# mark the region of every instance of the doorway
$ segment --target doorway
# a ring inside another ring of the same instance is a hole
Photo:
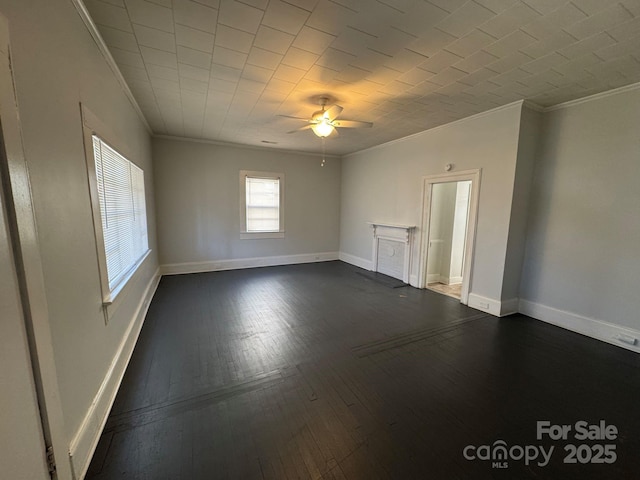
[[[460,299],[463,276],[463,270],[466,235],[468,224],[470,181],[438,183],[433,185],[430,209],[429,245],[427,259],[427,288],[440,293]]]
[[[419,286],[456,298],[463,304],[467,304],[470,287],[471,271],[473,257],[480,174],[479,170],[430,176],[424,178],[422,238],[421,246]]]

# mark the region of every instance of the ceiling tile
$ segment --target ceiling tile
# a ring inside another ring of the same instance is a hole
[[[141,53],[144,60],[146,64],[150,64],[172,68],[177,69],[177,61],[176,54],[143,46],[140,46]]]
[[[253,47],[250,52],[248,58],[247,63],[269,69],[274,70],[278,67],[283,58],[283,55],[268,51],[257,47]]]
[[[486,66],[489,69],[499,73],[503,73],[532,61],[531,57],[528,56],[520,52],[513,52]]]
[[[211,65],[212,59],[212,55],[207,53],[185,47],[181,46],[177,46],[177,57],[179,62],[182,63],[202,68],[209,69]]]
[[[537,39],[526,33],[520,30],[518,30],[513,33],[492,44],[485,47],[484,50],[496,56],[501,57],[511,54],[535,42]]]
[[[640,80],[640,0],[571,0],[283,0],[86,0],[87,6],[154,132],[260,145],[262,137],[278,142],[280,147],[300,150],[319,149],[317,139],[311,135],[286,135],[288,125],[274,116],[279,112],[306,116],[315,109],[308,100],[323,92],[335,96],[345,108],[345,117],[370,119],[376,122],[376,129],[350,132],[326,143],[332,153],[347,153],[525,98],[549,105]]]
[[[294,38],[294,36],[265,26],[261,26],[255,38],[254,44],[255,46],[272,52],[281,54],[285,54]]]
[[[174,29],[172,10],[143,0],[125,0],[127,9],[132,23],[154,28],[168,32],[173,33]]]
[[[539,41],[532,43],[521,49],[522,52],[534,58],[536,58],[558,50],[567,46],[575,43],[575,38],[561,30]]]
[[[441,51],[434,55],[418,66],[420,68],[431,72],[436,74],[457,62],[463,59],[459,56],[451,52],[445,50],[441,50]]]
[[[173,15],[176,24],[180,24],[210,33],[215,33],[218,13],[218,10],[190,0],[173,0]]]
[[[427,2],[438,7],[447,12],[451,13],[458,9],[465,4],[468,0],[427,0]]]
[[[559,31],[585,19],[587,15],[572,3],[566,3],[550,14],[536,19],[520,27],[522,30],[539,40],[543,40],[548,36],[555,34]]]
[[[213,52],[214,40],[214,35],[206,32],[182,25],[176,24],[175,29],[176,44],[179,45],[209,53]]]
[[[234,0],[221,0],[218,20],[220,24],[224,25],[253,34],[257,32],[259,26],[265,12],[261,10]]]
[[[219,25],[215,37],[215,45],[221,46],[230,49],[239,51],[248,54],[254,41],[254,35],[229,27],[223,25]]]
[[[180,77],[180,86],[182,92],[186,91],[204,94],[208,91],[208,82],[204,82],[184,77]]]
[[[407,47],[409,49],[426,56],[430,56],[456,41],[459,38],[435,28],[431,28],[417,39],[411,42]]]
[[[575,42],[568,46],[558,50],[560,54],[570,59],[576,58],[596,50],[610,45],[616,43],[616,40],[607,33],[600,33],[584,39],[578,42]]]
[[[131,22],[126,9],[97,0],[85,0],[85,4],[90,11],[93,19],[96,24],[110,27],[123,31],[132,32]]]
[[[216,64],[225,65],[234,68],[242,69],[247,61],[248,55],[244,53],[233,50],[228,49],[220,46],[216,46],[213,51],[212,62]]]
[[[136,39],[140,45],[175,53],[176,51],[176,43],[174,34],[153,28],[146,27],[142,25],[133,24],[133,26]]]
[[[197,67],[190,65],[179,63],[178,67],[179,77],[198,81],[209,84],[209,70]]]
[[[237,69],[221,65],[213,64],[212,63],[210,71],[211,77],[217,79],[231,81],[236,81],[236,82],[240,79],[242,71],[241,69]]]
[[[436,25],[438,29],[457,37],[461,37],[473,30],[476,26],[485,22],[496,16],[492,11],[478,4],[473,1],[469,1],[450,15]]]
[[[546,71],[552,68],[560,65],[567,61],[566,57],[563,56],[558,53],[554,52],[529,62],[520,66],[521,69],[532,74],[538,74]]]
[[[139,52],[138,44],[133,33],[105,26],[101,26],[100,32],[107,45],[110,47],[119,48],[123,50],[127,50],[133,52]]]
[[[139,67],[135,67],[124,65],[120,67],[121,72],[127,81],[129,83],[133,81],[148,83],[149,79],[146,69]]]
[[[348,25],[352,24],[357,14],[356,12],[338,4],[328,0],[320,0],[307,20],[306,24],[307,26],[330,34],[337,35]]]
[[[299,82],[306,74],[306,70],[300,69],[283,64],[278,67],[274,74],[274,78],[284,80],[295,83]]]
[[[242,73],[241,77],[250,80],[260,82],[265,84],[269,82],[275,71],[252,65],[246,65]]]
[[[294,35],[298,34],[309,16],[310,12],[291,4],[278,0],[270,0],[269,5],[264,15],[263,24],[272,28]]]
[[[170,80],[177,83],[179,80],[178,70],[175,68],[166,67],[152,64],[147,64],[146,69],[150,77],[160,78],[161,79]]]
[[[305,50],[300,49],[296,47],[292,47],[291,46],[282,60],[283,64],[295,67],[300,69],[307,70],[314,64],[319,57],[319,55],[310,52]]]
[[[511,33],[535,19],[541,15],[524,3],[516,3],[511,7],[480,26],[478,28],[497,39],[501,38]]]
[[[475,71],[498,60],[499,58],[487,52],[483,51],[479,51],[471,55],[458,62],[453,64],[457,69],[470,73]]]
[[[445,47],[446,50],[455,54],[461,57],[466,57],[476,52],[485,46],[495,42],[496,38],[480,30],[476,29],[468,34]]]
[[[614,4],[606,9],[566,28],[566,31],[573,36],[580,39],[588,37],[614,27],[619,24],[629,21],[632,17],[627,9],[618,4]]]
[[[333,42],[336,37],[332,35],[307,26],[306,25],[294,39],[293,46],[319,55],[323,53],[326,48]]]

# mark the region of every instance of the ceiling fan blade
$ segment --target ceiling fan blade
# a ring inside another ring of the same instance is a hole
[[[366,122],[350,120],[337,120],[333,122],[333,126],[340,128],[370,128],[373,126],[373,122]]]
[[[338,105],[334,105],[330,107],[330,108],[326,110],[324,114],[325,118],[327,118],[331,121],[338,117],[343,110],[343,107],[342,107]]]
[[[288,115],[282,115],[280,114],[276,116],[287,118],[295,119],[300,120],[309,121],[309,118],[305,117],[292,116]]]
[[[303,126],[295,130],[293,130],[286,133],[290,134],[295,133],[301,131],[308,129],[309,129],[313,126],[310,124]]]

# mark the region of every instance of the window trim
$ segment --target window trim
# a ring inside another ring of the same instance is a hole
[[[240,239],[274,239],[285,238],[284,220],[285,190],[284,188],[285,176],[283,173],[268,172],[244,170],[240,170],[239,175],[239,183],[240,223]],[[251,232],[246,230],[247,221],[246,216],[246,177],[270,179],[279,179],[279,230],[272,232]]]
[[[141,256],[127,271],[116,285],[111,290],[109,285],[106,254],[97,182],[95,159],[93,147],[93,135],[97,136],[127,160],[140,168],[131,158],[133,158],[126,149],[122,149],[120,142],[114,141],[115,137],[92,112],[81,104],[81,110],[85,156],[88,178],[88,183],[94,232],[101,293],[101,301],[105,315],[105,323],[108,322],[109,316],[108,308],[114,311],[120,303],[115,300],[123,297],[119,296],[139,270],[141,266],[149,256],[152,250],[149,246]],[[147,222],[147,235],[149,234]],[[146,214],[148,222],[148,210]]]

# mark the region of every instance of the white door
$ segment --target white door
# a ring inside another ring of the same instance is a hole
[[[61,480],[72,479],[72,474],[68,458],[68,443],[65,438],[49,329],[45,296],[41,278],[42,274],[27,170],[23,151],[16,97],[10,63],[9,32],[6,18],[0,13],[0,429],[0,478],[15,480],[46,480],[52,477]],[[57,469],[50,477],[45,445],[51,445],[57,460]],[[37,369],[32,363],[37,356]]]
[[[46,462],[46,451],[36,393],[23,312],[8,224],[7,213],[6,194],[0,182],[0,453],[1,477],[14,480],[45,480],[50,479]],[[1,144],[0,164],[5,163],[4,146]]]

